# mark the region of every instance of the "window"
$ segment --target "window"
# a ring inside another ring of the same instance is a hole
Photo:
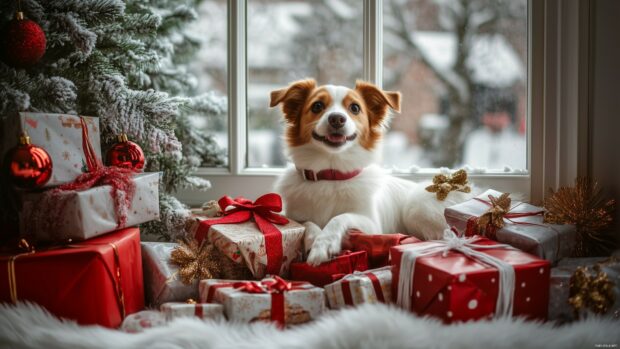
[[[481,178],[477,182],[511,192],[529,193],[533,159],[537,166],[542,166],[538,152],[531,156],[531,145],[542,144],[541,120],[532,120],[532,112],[542,114],[541,92],[549,83],[544,68],[544,34],[546,13],[543,4],[528,0],[246,0],[208,0],[201,6],[202,40],[207,44],[205,62],[196,62],[201,67],[206,90],[226,91],[229,99],[229,119],[200,121],[207,132],[214,132],[218,143],[229,151],[228,168],[216,169],[203,168],[198,172],[213,182],[214,188],[207,193],[210,199],[226,194],[253,197],[268,191],[287,160],[282,152],[280,111],[268,108],[269,92],[299,78],[313,76],[321,83],[333,83],[353,86],[355,79],[361,78],[403,93],[403,112],[394,117],[384,143],[384,166],[395,174],[414,179],[429,179],[442,167],[456,168],[469,165],[473,177]],[[180,193],[186,203],[197,204],[205,201],[205,195]],[[228,21],[224,23],[223,14],[227,7]],[[228,27],[226,39],[223,33],[226,23]],[[225,61],[224,46],[228,49]]]

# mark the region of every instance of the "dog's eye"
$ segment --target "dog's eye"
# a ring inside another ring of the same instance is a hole
[[[355,115],[359,114],[361,110],[361,108],[357,103],[353,103],[349,105],[349,110]]]
[[[318,102],[314,102],[311,107],[311,111],[316,114],[320,113],[324,108],[324,103],[320,101],[316,101]]]

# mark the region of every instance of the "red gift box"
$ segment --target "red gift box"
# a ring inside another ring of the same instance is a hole
[[[368,260],[367,253],[363,251],[354,252],[346,251],[329,261],[316,266],[309,265],[308,263],[291,263],[291,280],[302,281],[306,281],[318,287],[322,287],[327,284],[331,283],[355,271],[364,271],[368,270]]]
[[[441,318],[446,322],[463,321],[500,316],[502,312],[531,319],[546,319],[549,296],[550,262],[488,239],[477,236],[466,240],[462,238],[450,241],[445,240],[422,242],[414,244],[391,247],[393,281],[392,290],[400,306],[422,315],[431,315]],[[501,276],[499,269],[480,258],[498,260],[503,271]],[[504,296],[499,299],[501,282]],[[417,255],[411,264],[412,253]],[[460,244],[464,241],[469,242],[464,246]],[[428,248],[437,248],[429,253]],[[479,258],[479,254],[486,255]]]
[[[135,228],[128,228],[82,242],[32,253],[21,253],[0,257],[0,301],[5,302],[30,301],[37,303],[59,317],[75,320],[81,325],[96,324],[116,329],[121,323],[124,316],[144,309],[144,294],[139,229]]]
[[[378,268],[386,266],[390,264],[390,256],[389,252],[391,247],[397,245],[415,243],[420,241],[420,240],[412,236],[401,234],[366,234],[358,230],[350,230],[343,241],[342,246],[343,250],[360,251],[366,251],[368,255],[368,260],[369,268]]]

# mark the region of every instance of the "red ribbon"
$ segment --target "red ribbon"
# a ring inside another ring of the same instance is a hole
[[[283,259],[282,236],[281,232],[273,224],[285,225],[289,222],[287,218],[273,212],[281,212],[282,208],[282,201],[280,196],[274,193],[270,193],[262,196],[253,202],[251,200],[241,197],[233,199],[228,196],[223,197],[217,202],[225,217],[214,219],[210,219],[201,221],[195,235],[196,240],[200,243],[206,238],[208,232],[213,225],[222,224],[232,224],[245,222],[253,218],[255,223],[260,231],[264,235],[267,260],[266,273],[276,275],[280,273]]]
[[[372,284],[376,297],[379,302],[385,303],[385,299],[381,285],[380,281],[374,273],[370,272],[363,273],[363,275],[369,278]],[[351,288],[350,287],[350,280],[344,279],[341,285],[343,297],[345,305],[354,305]]]
[[[202,304],[195,304],[194,315],[199,318],[202,319],[204,316],[203,308]]]
[[[216,289],[231,287],[242,292],[256,294],[271,294],[271,320],[277,323],[280,328],[283,328],[285,324],[285,303],[284,294],[288,291],[305,289],[309,284],[305,282],[289,282],[275,275],[273,279],[267,279],[260,282],[254,281],[244,281],[223,283],[210,286],[207,297],[207,303],[212,302]]]

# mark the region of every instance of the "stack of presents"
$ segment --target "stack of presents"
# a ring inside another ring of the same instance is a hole
[[[315,267],[304,262],[304,227],[280,214],[282,203],[278,194],[266,194],[255,200],[225,197],[196,211],[187,227],[186,239],[178,242],[141,242],[137,225],[158,218],[158,173],[132,174],[135,191],[129,205],[119,212],[112,187],[104,185],[81,190],[22,192],[20,217],[23,239],[19,248],[0,255],[0,302],[30,301],[40,304],[55,315],[85,324],[94,324],[135,332],[164,324],[180,317],[196,317],[207,320],[246,322],[269,321],[282,328],[312,321],[329,311],[371,303],[391,304],[422,316],[436,317],[447,323],[512,316],[535,320],[570,321],[592,313],[620,317],[620,258],[571,258],[577,237],[576,226],[547,223],[543,218],[543,208],[511,200],[508,194],[489,190],[473,199],[445,209],[445,216],[448,226],[440,240],[423,241],[401,234],[371,235],[355,231],[348,232],[341,255]],[[22,114],[47,130],[39,134],[30,129],[33,142],[49,144],[47,149],[62,148],[50,152],[59,175],[46,185],[53,186],[72,181],[81,174],[83,135],[79,127],[64,127],[61,121],[74,116]],[[53,224],[38,216],[41,202],[47,202],[46,195],[54,198],[52,205],[62,202],[62,211]],[[98,126],[95,118],[86,123],[82,117],[81,127],[89,127],[91,145],[99,152]],[[55,133],[64,140],[54,142]]]

